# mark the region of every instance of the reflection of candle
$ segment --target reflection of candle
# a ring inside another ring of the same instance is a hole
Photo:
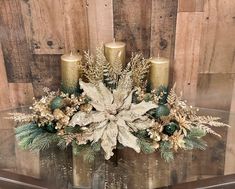
[[[124,68],[125,64],[125,55],[126,51],[125,53],[126,44],[123,42],[118,42],[112,41],[114,42],[106,43],[104,45],[104,53],[106,58],[110,64],[114,63],[118,57],[119,57],[122,64]]]
[[[82,58],[79,54],[75,54],[71,52],[70,54],[64,54],[61,58],[61,68],[62,86],[62,91],[66,93],[73,93],[77,92],[78,86],[78,81],[81,76],[81,70],[79,70],[79,64],[81,64],[81,60]]]
[[[167,87],[168,86],[169,76],[169,59],[161,57],[157,56],[159,57],[154,57],[150,59],[151,64],[150,69],[149,77],[151,88],[152,89],[156,89],[160,86],[162,85]]]

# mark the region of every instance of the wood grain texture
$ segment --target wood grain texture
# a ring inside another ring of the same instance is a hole
[[[191,173],[190,166],[191,168],[192,160],[192,151],[183,151],[183,150],[176,153],[175,153],[174,157],[174,161],[172,162],[170,162],[169,168],[170,172],[169,177],[169,181],[168,185],[174,185],[178,183],[182,183],[186,182]],[[164,163],[166,162],[162,162],[163,166],[167,166]]]
[[[118,158],[124,162],[127,165],[125,170],[125,166],[124,169],[125,171],[128,176],[128,178],[126,181],[126,187],[129,188],[133,189],[135,188],[144,189],[149,188],[149,184],[153,186],[155,186],[156,182],[155,183],[151,183],[151,178],[149,183],[148,171],[147,170],[149,169],[148,164],[149,162],[148,157],[152,155],[148,155],[141,153],[137,154],[134,150],[129,148],[124,148],[126,149],[119,150],[118,153]],[[157,164],[155,164],[153,168],[152,166],[151,169],[157,169]],[[153,156],[155,155],[153,154],[152,154]]]
[[[14,170],[16,166],[15,149],[15,141],[13,137],[12,137],[14,134],[14,130],[13,128],[9,128],[10,125],[8,125],[8,129],[2,128],[2,123],[0,126],[0,144],[1,142],[0,149],[1,152],[0,157],[0,169],[11,170],[13,171]]]
[[[63,14],[63,1],[61,0],[53,1],[55,0],[39,0],[41,1],[33,0],[29,0],[27,3],[29,4],[30,8],[31,26],[29,26],[32,30],[31,35],[33,36],[28,36],[31,40],[34,54],[62,54],[64,51],[65,46],[64,41],[64,18],[62,12]]]
[[[158,56],[159,53],[159,55],[170,59],[170,72],[169,76],[170,86],[172,85],[172,81],[173,65],[174,59],[175,39],[176,25],[177,9],[178,1],[176,0],[152,0],[152,4],[151,25],[151,30],[150,51],[150,56]]]
[[[93,163],[89,162],[85,160],[83,155],[78,155],[80,156],[73,155],[73,185],[76,187],[87,187],[87,188],[91,187],[92,181],[92,177]]]
[[[235,10],[235,1],[223,0],[205,0],[205,10],[203,20],[203,31],[201,47],[199,73],[235,73],[235,44],[231,41],[235,41],[235,23],[234,25],[235,19],[234,20]]]
[[[22,16],[21,11],[20,0],[2,0],[0,8],[0,24],[1,22],[0,29],[0,40],[2,44],[2,48],[4,56],[4,59],[6,67],[8,79],[9,82],[31,82],[31,73],[29,63],[31,61],[30,50],[27,44]]]
[[[89,45],[88,24],[88,17],[87,13],[86,0],[63,0],[63,5],[62,3],[64,14],[64,28],[65,52],[69,52],[71,50],[82,52],[83,50],[87,50]]]
[[[95,52],[95,48],[103,43],[109,42],[113,40],[113,1],[111,0],[102,0],[98,1],[94,0],[88,0],[87,3],[88,22],[89,28],[89,48],[93,53]]]
[[[152,3],[151,27],[151,42],[150,51],[151,56],[158,56],[158,52],[160,56],[171,58],[173,62],[174,49],[175,39],[176,18],[177,14],[177,0],[153,0]]]
[[[22,13],[25,25],[25,32],[30,46],[35,54],[62,54],[71,50],[76,51],[80,51],[88,49],[88,27],[87,23],[86,0],[79,1],[73,0],[62,0],[56,1],[52,0],[48,1],[37,1],[31,0],[29,1],[21,1]]]
[[[234,139],[235,133],[235,80],[234,80],[232,100],[230,109],[229,124],[232,127],[228,128],[227,138],[226,151],[225,158],[224,173],[225,175],[230,174],[231,174],[235,173],[235,163],[234,159],[235,153],[235,137]]]
[[[34,57],[34,61],[33,61],[31,66],[33,82],[34,93],[36,97],[39,97],[43,95],[43,89],[44,87],[48,87],[52,90],[56,90],[55,91],[59,89],[61,80],[60,67],[60,55],[52,55],[54,56],[48,55],[35,55]]]
[[[40,163],[41,179],[45,181],[44,182],[48,184],[47,187],[51,189],[67,189],[71,187],[72,185],[72,152],[71,148],[67,148],[66,150],[62,150],[55,146],[56,147],[52,147],[46,151],[44,151],[40,152]]]
[[[1,78],[0,87],[0,109],[6,109],[10,107],[10,101],[8,97],[9,91],[8,84],[7,75],[5,67],[4,59],[1,46],[1,42],[0,44],[0,80]]]
[[[40,178],[40,164],[39,153],[34,152],[33,154],[31,151],[30,151],[19,149],[17,142],[16,145],[15,151],[16,161],[16,173],[23,175],[29,176],[30,175],[31,177]]]
[[[152,154],[146,155],[148,158],[147,165],[148,163],[148,175],[146,181],[148,185],[147,185],[148,187],[146,188],[157,188],[168,185],[171,183],[171,165],[167,163],[160,157],[160,153],[156,153]],[[160,170],[162,171],[159,171]]]
[[[203,12],[204,8],[204,0],[178,0],[178,11],[181,12]]]
[[[197,85],[198,73],[200,47],[200,43],[202,30],[202,25],[203,13],[195,12],[179,12],[177,18],[176,38],[175,53],[175,60],[174,65],[173,80],[176,84],[176,90],[179,94],[182,90],[184,99],[188,100],[190,104],[195,105]]]
[[[206,74],[200,74],[198,75],[197,96],[196,101],[196,105],[200,107],[204,107],[208,108],[224,110],[229,111],[231,103],[232,95],[233,84],[235,75],[226,73],[224,74],[213,74],[210,73]]]
[[[114,35],[115,39],[119,41],[123,41],[127,43],[127,57],[130,57],[131,52],[135,52],[139,51],[143,53],[144,56],[148,58],[150,55],[150,49],[151,27],[151,15],[152,5],[151,0],[116,0],[113,2],[114,16]]]
[[[11,105],[11,107],[18,107],[22,106],[31,105],[33,101],[32,100],[34,96],[32,83],[9,83],[9,97]]]

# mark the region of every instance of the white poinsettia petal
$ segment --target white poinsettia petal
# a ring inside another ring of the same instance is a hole
[[[106,106],[111,106],[111,105],[113,101],[113,96],[110,90],[106,87],[105,86],[101,81],[99,84],[99,91],[101,94],[103,98],[103,101]]]
[[[134,122],[128,122],[128,126],[134,131],[136,132],[140,130],[144,130],[150,128],[154,125],[154,122],[152,120],[148,119],[146,120],[138,120]]]
[[[131,72],[130,72],[126,74],[124,78],[123,78],[119,81],[117,89],[113,91],[114,103],[115,104],[116,104],[118,110],[122,105],[123,105],[124,101],[128,96],[130,93],[132,89],[132,83],[131,76]]]
[[[105,108],[102,94],[99,91],[95,85],[90,83],[86,83],[81,80],[79,82],[81,89],[83,89],[85,94],[90,98],[92,102],[91,103],[94,107],[96,110],[100,111],[104,111]]]
[[[114,104],[115,104],[117,109],[119,109],[123,104],[125,99],[127,98],[128,94],[126,90],[124,88],[121,92],[121,90],[113,90]]]
[[[141,103],[137,104],[132,104],[130,110],[130,112],[131,110],[134,114],[143,115],[148,111],[152,109],[157,107],[157,105],[151,101],[147,102],[143,101]]]
[[[93,118],[92,118],[91,114],[88,114],[84,112],[79,111],[81,112],[76,113],[72,118],[69,123],[69,126],[73,126],[74,127],[75,125],[84,126],[88,125],[93,122]]]
[[[148,111],[152,109],[157,107],[157,105],[152,102],[148,102],[142,101],[141,103],[137,104],[131,104],[131,106],[129,110],[124,110],[119,113],[118,116],[119,116],[123,117],[121,118],[128,122],[132,122],[140,118]]]
[[[106,117],[104,112],[94,112],[96,111],[90,113],[92,117],[93,120],[91,121],[94,123],[102,122],[102,121],[106,120]]]
[[[75,114],[72,118],[69,123],[69,126],[73,126],[77,125],[82,126],[86,126],[92,123],[95,123],[104,121],[106,118],[104,112],[95,112],[93,111],[89,113],[84,112],[80,111],[79,112]]]
[[[136,137],[132,134],[129,132],[129,128],[126,124],[124,120],[120,119],[117,120],[119,121],[117,121],[119,133],[118,134],[118,140],[122,145],[133,149],[138,153],[140,152],[140,148],[137,141],[137,137]]]
[[[108,121],[109,120],[106,120],[100,123],[101,124],[96,125],[94,129],[94,133],[93,138],[94,138],[94,142],[97,142],[100,138],[101,140],[102,134],[103,136],[104,131],[106,128]]]
[[[131,105],[132,101],[132,97],[133,93],[135,90],[132,90],[129,94],[128,96],[125,100],[121,108],[122,109],[129,109]]]
[[[96,110],[101,112],[105,110],[105,108],[104,104],[98,102],[92,101],[90,102],[89,102]]]
[[[105,158],[106,160],[110,159],[110,158],[113,154],[113,152],[112,152],[114,148],[116,148],[118,132],[117,124],[111,121],[111,122],[108,123],[104,132],[101,139],[101,145],[105,153]]]

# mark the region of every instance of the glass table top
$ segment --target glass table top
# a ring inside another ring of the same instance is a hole
[[[17,124],[13,121],[4,118],[11,112],[26,112],[28,108],[22,108],[0,111],[0,189],[32,188],[69,189],[69,188],[86,189],[90,188],[97,189],[109,188],[110,189],[152,189],[165,187],[169,185],[176,186],[178,184],[201,180],[205,181],[211,178],[221,178],[225,175],[230,175],[235,173],[235,128],[218,128],[217,131],[221,134],[222,138],[209,135],[205,138],[208,144],[207,150],[203,151],[198,150],[190,151],[179,151],[173,162],[167,163],[161,159],[159,153],[156,153],[148,155],[135,153],[133,150],[129,149],[116,150],[114,156],[111,160],[105,161],[102,154],[96,156],[94,163],[85,162],[82,156],[73,156],[71,147],[65,151],[61,151],[56,148],[51,148],[46,151],[37,153],[26,151],[19,149],[14,136],[14,128]],[[234,126],[235,124],[235,115],[231,113],[223,111],[204,109],[200,109],[200,114],[206,114],[221,117],[224,122]]]

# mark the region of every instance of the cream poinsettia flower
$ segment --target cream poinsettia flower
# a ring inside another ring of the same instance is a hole
[[[96,142],[101,141],[101,146],[105,153],[105,158],[109,159],[113,154],[112,150],[116,148],[117,142],[118,142],[127,147],[133,148],[136,152],[140,153],[140,147],[138,144],[137,138],[131,133],[139,130],[143,130],[151,127],[154,123],[145,115],[148,110],[158,107],[152,102],[147,102],[143,101],[138,104],[132,104],[132,95],[134,91],[132,87],[130,76],[127,76],[120,81],[118,87],[112,93],[108,88],[107,89],[101,81],[96,85],[90,83],[86,83],[80,80],[80,87],[84,90],[84,94],[88,96],[92,100],[89,102],[96,110],[89,113],[80,111],[73,116],[70,122],[70,126],[78,125],[82,127],[90,126],[88,128],[93,130],[93,136],[88,138],[89,141]]]

